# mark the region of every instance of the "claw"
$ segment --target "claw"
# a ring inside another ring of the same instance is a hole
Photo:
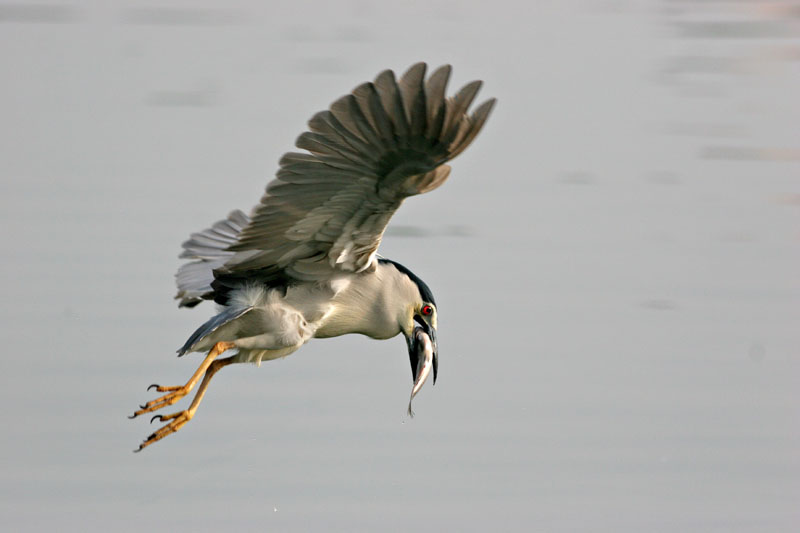
[[[137,417],[138,416],[135,412],[134,414],[128,416],[129,419],[133,419]]]
[[[150,422],[151,424],[157,419],[159,419],[159,421],[162,421],[163,419],[162,415],[159,414],[152,417]]]
[[[160,386],[157,384],[151,384],[147,389],[147,391],[151,390],[153,388],[157,388]]]

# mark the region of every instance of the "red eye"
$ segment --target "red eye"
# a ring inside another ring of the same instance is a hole
[[[432,314],[432,307],[429,305],[424,305],[421,310],[422,314],[426,316],[428,316]]]

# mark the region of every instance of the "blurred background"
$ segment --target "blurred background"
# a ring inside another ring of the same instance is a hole
[[[800,223],[800,3],[793,1],[609,1],[211,2],[0,2],[0,283],[2,327],[0,469],[0,525],[4,531],[87,530],[419,531],[788,532],[800,529]],[[198,414],[183,430],[139,454],[130,453],[154,428],[125,416],[154,395],[146,385],[184,383],[201,359],[196,355],[177,360],[173,352],[214,309],[178,310],[172,298],[180,242],[236,208],[250,209],[311,115],[387,67],[400,73],[417,61],[454,65],[451,91],[475,78],[486,80],[481,97],[496,96],[500,103],[477,141],[455,163],[446,187],[405,203],[383,241],[382,253],[410,267],[431,286],[439,303],[440,377],[417,396],[413,421],[404,415],[412,382],[403,338],[379,342],[355,336],[312,342],[287,360],[228,368],[217,376]]]

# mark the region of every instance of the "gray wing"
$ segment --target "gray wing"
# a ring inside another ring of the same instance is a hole
[[[451,66],[440,67],[425,80],[426,64],[414,64],[397,82],[391,70],[384,71],[372,82],[364,83],[332,104],[329,110],[318,113],[309,121],[309,130],[298,137],[296,146],[310,153],[288,153],[283,156],[276,178],[269,183],[259,205],[253,211],[249,222],[229,247],[223,264],[213,266],[216,287],[234,286],[241,280],[256,276],[268,283],[272,281],[328,279],[339,271],[359,272],[371,267],[386,225],[406,197],[431,191],[445,182],[450,170],[444,163],[456,156],[468,146],[483,126],[495,102],[492,98],[467,114],[481,84],[480,80],[467,84],[453,98],[444,97]]]

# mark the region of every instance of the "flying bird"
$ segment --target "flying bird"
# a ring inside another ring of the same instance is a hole
[[[426,78],[426,63],[416,63],[398,81],[391,70],[382,71],[373,82],[363,83],[309,120],[309,130],[299,135],[295,146],[307,152],[289,152],[280,159],[278,172],[249,216],[238,210],[184,242],[181,258],[188,260],[176,273],[179,307],[193,307],[208,299],[220,304],[219,312],[198,328],[178,351],[179,356],[192,352],[208,353],[191,378],[183,386],[149,386],[165,394],[141,406],[130,418],[171,406],[200,385],[188,409],[151,418],[166,423],[143,441],[136,452],[179,430],[192,419],[215,373],[233,363],[256,363],[288,356],[313,338],[326,338],[355,333],[386,340],[402,333],[406,339],[414,383],[412,399],[432,370],[434,383],[438,374],[437,309],[431,289],[404,265],[376,254],[389,220],[407,197],[432,191],[442,185],[451,171],[446,163],[463,151],[476,138],[497,100],[490,99],[468,112],[483,82],[471,81],[450,98],[445,94],[452,67],[443,65]]]

